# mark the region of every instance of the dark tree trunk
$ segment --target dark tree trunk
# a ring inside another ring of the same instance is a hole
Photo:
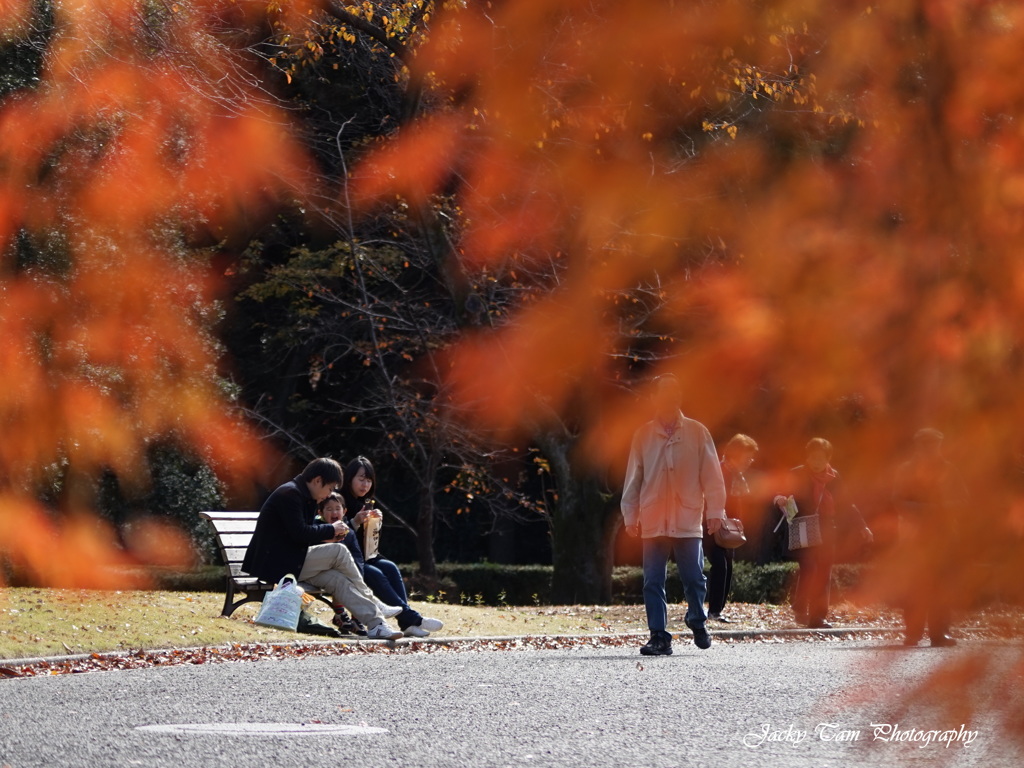
[[[611,602],[611,580],[612,562],[609,541],[613,528],[614,510],[596,477],[573,466],[571,458],[573,442],[548,435],[538,441],[550,463],[558,495],[551,517],[553,557],[552,599],[555,604],[607,604]]]
[[[429,482],[425,488],[419,505],[416,528],[417,537],[416,542],[419,565],[419,573],[428,580],[436,579],[437,572],[434,545],[435,503],[433,482]]]

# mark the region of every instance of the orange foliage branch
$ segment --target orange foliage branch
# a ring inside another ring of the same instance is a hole
[[[309,174],[305,154],[255,78],[243,78],[244,56],[217,38],[207,16],[219,10],[217,4],[167,7],[147,17],[135,3],[60,4],[38,87],[9,97],[0,110],[0,279],[0,374],[7,383],[0,392],[0,418],[6,437],[0,449],[0,525],[13,534],[3,536],[3,552],[10,562],[46,583],[70,585],[103,582],[103,565],[130,561],[109,532],[76,512],[57,525],[31,499],[53,466],[65,466],[69,477],[94,475],[108,469],[144,484],[144,448],[157,438],[171,436],[194,448],[227,475],[245,478],[261,466],[263,452],[254,435],[230,414],[217,389],[218,349],[210,333],[210,308],[218,290],[202,259],[188,253],[187,243],[197,235],[223,239],[272,210],[283,196],[300,199]],[[86,510],[96,501],[72,483],[62,504],[66,510]],[[154,536],[145,536],[135,549],[158,559],[166,557]]]
[[[958,570],[939,599],[965,607],[998,584],[1005,599],[1021,600],[1019,508],[1023,492],[1020,379],[1024,375],[1022,293],[1022,85],[1015,73],[1024,50],[1024,11],[1012,4],[911,0],[875,5],[822,2],[624,3],[508,1],[487,9],[471,6],[436,25],[413,66],[451,94],[441,118],[434,114],[400,131],[354,173],[365,200],[380,204],[391,193],[427,200],[432,192],[454,195],[463,220],[457,263],[475,280],[510,272],[533,273],[531,299],[489,314],[493,327],[465,337],[446,357],[456,401],[478,425],[513,435],[578,428],[584,448],[573,457],[600,470],[621,471],[631,434],[648,415],[635,397],[651,373],[674,372],[684,384],[686,410],[724,438],[736,430],[754,434],[771,464],[797,463],[805,440],[821,433],[837,444],[836,463],[883,530],[895,513],[889,503],[893,476],[919,426],[934,425],[946,431],[951,457],[972,492],[954,540],[941,540],[950,568],[969,556],[985,566],[969,574]],[[884,539],[874,599],[893,599],[892,587],[920,578],[891,537]],[[641,315],[622,296],[650,288],[658,301]],[[935,679],[929,689],[950,696],[948,681]]]

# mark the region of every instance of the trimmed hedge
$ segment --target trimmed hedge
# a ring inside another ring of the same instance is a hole
[[[437,590],[421,589],[415,597],[454,603],[489,605],[517,605],[550,604],[552,567],[544,565],[503,565],[491,563],[467,564],[442,563],[437,565],[441,587]],[[782,562],[759,565],[739,561],[735,565],[730,600],[734,602],[780,604],[786,602],[791,584],[798,567],[795,562]],[[619,604],[639,604],[643,602],[642,591],[643,581],[642,568],[633,566],[621,566],[614,569],[612,577],[612,601]],[[864,565],[838,565],[833,568],[833,590],[837,595],[855,586],[859,581]],[[666,585],[667,599],[673,603],[683,602],[682,589],[675,565],[671,563]],[[415,593],[419,581],[414,566],[401,566],[402,574],[413,575],[408,580]]]
[[[414,598],[459,604],[473,604],[494,606],[507,605],[533,605],[550,604],[551,592],[552,565],[506,565],[486,562],[472,564],[450,563],[438,563],[437,568],[438,580],[433,584],[428,584],[420,578],[417,566],[411,565],[400,566]]]
[[[729,598],[732,602],[781,604],[787,601],[790,587],[798,569],[797,562],[777,562],[759,565],[747,562],[734,562],[731,592]],[[833,581],[837,573],[837,568],[833,568]]]
[[[787,598],[790,585],[798,564],[791,562],[772,563],[760,566],[745,562],[735,562],[732,587],[729,600],[734,602],[783,604]],[[613,573],[613,596],[616,603],[634,604],[643,603],[642,589],[643,585],[642,569],[638,567],[617,567]],[[675,564],[670,564],[666,585],[666,592],[669,603],[680,603],[684,601],[682,587]]]
[[[400,565],[414,599],[461,604],[499,606],[550,604],[552,567],[548,565],[520,565],[439,563],[438,580],[428,588],[414,565]],[[797,569],[797,563],[782,562],[759,565],[736,561],[730,598],[732,602],[781,604],[786,602],[790,586]],[[185,573],[164,569],[151,572],[160,589],[221,592],[224,587],[223,568],[216,566],[207,566]],[[641,604],[643,579],[641,567],[621,566],[614,569],[612,577],[613,602],[619,604]],[[861,565],[838,565],[833,568],[833,595],[838,596],[856,586],[865,567]],[[675,565],[670,563],[666,587],[669,603],[683,603],[682,590]]]

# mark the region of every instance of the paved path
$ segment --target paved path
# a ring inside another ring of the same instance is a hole
[[[673,657],[644,658],[631,648],[584,648],[569,650],[478,651],[351,655],[0,680],[0,767],[69,766],[237,766],[244,768],[427,766],[743,767],[843,768],[940,765],[1020,768],[1024,754],[991,716],[945,736],[949,745],[925,733],[962,725],[916,704],[898,712],[902,695],[923,672],[982,650],[989,660],[1011,655],[1008,645],[977,640],[952,649],[903,649],[872,640],[718,643],[706,652],[678,642]],[[860,685],[897,697],[888,703],[850,696]],[[980,680],[964,689],[965,697],[995,690]],[[1000,703],[1022,705],[1020,688]],[[245,732],[244,727],[277,731],[270,735]]]

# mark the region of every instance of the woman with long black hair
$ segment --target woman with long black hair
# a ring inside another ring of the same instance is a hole
[[[349,536],[345,542],[362,571],[366,583],[377,597],[385,604],[402,608],[396,619],[404,634],[411,637],[424,637],[441,629],[444,625],[440,620],[423,616],[409,605],[407,592],[400,572],[396,564],[377,553],[373,553],[369,559],[365,559],[361,544],[362,536]],[[371,460],[359,455],[345,466],[343,486],[340,492],[345,502],[346,515],[353,530],[361,531],[375,518],[380,519],[382,514],[375,504],[375,472]]]

